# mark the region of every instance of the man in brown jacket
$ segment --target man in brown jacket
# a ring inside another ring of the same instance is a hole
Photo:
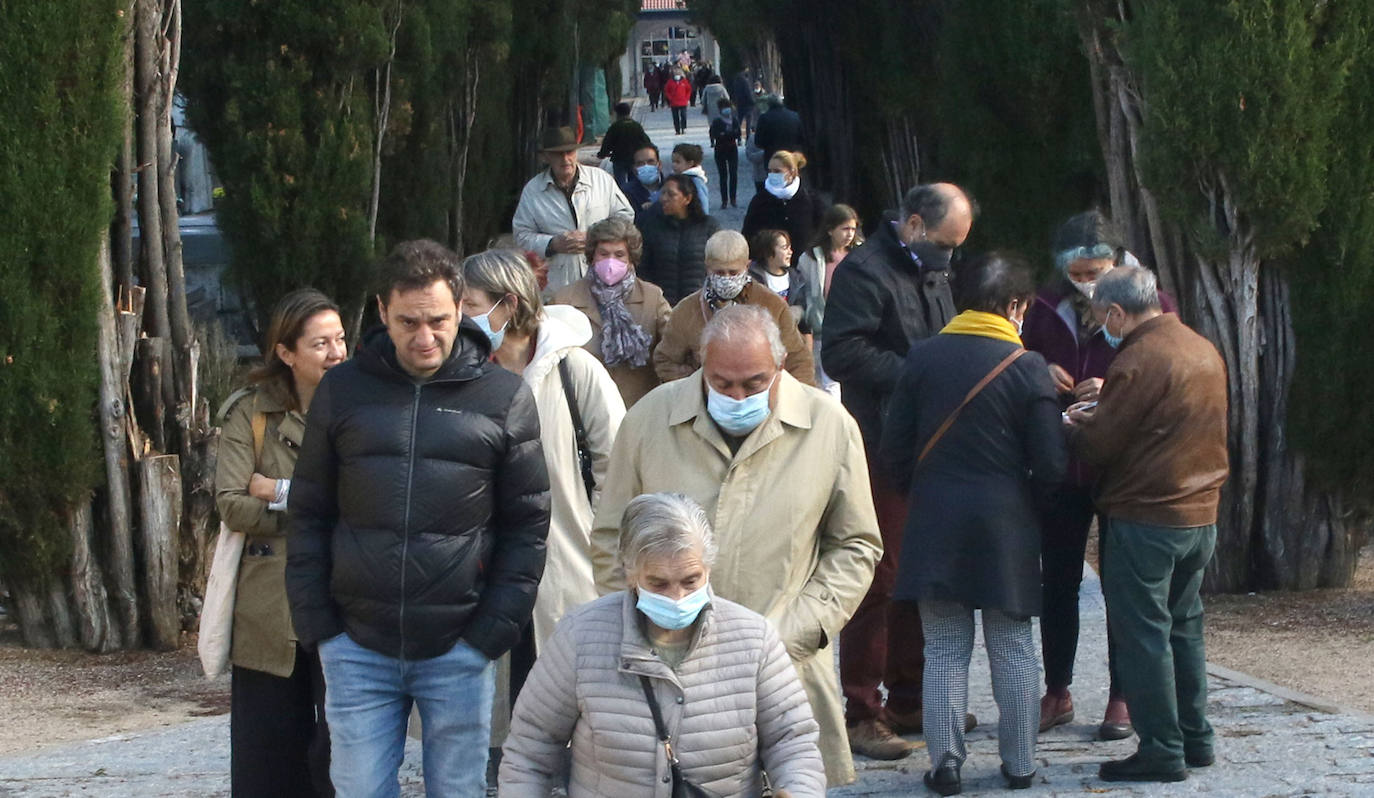
[[[1176,315],[1161,313],[1154,274],[1141,267],[1117,267],[1099,280],[1092,302],[1108,342],[1121,350],[1108,370],[1096,408],[1081,403],[1070,408],[1067,419],[1073,447],[1084,462],[1101,469],[1096,500],[1108,522],[1103,544],[1104,589],[1123,690],[1140,743],[1134,756],[1102,764],[1099,776],[1108,781],[1182,781],[1189,767],[1204,767],[1213,763],[1213,731],[1205,716],[1206,681],[1200,584],[1215,545],[1220,488],[1227,478],[1227,381],[1224,363],[1211,343],[1185,326]]]

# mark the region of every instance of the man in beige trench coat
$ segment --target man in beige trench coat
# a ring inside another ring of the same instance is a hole
[[[657,387],[629,410],[620,427],[591,534],[593,569],[601,593],[624,588],[616,557],[621,516],[629,501],[640,494],[661,491],[681,492],[699,502],[713,520],[719,552],[711,579],[715,593],[766,616],[775,624],[805,688],[821,730],[820,745],[830,786],[853,782],[855,773],[846,733],[832,644],[868,588],[882,548],[857,424],[838,402],[823,392],[800,383],[781,368],[785,352],[774,319],[757,307],[739,304],[717,312],[702,333],[703,367],[690,377]]]

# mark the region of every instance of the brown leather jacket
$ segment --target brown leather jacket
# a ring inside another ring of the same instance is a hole
[[[1178,528],[1215,524],[1221,487],[1228,475],[1227,422],[1227,377],[1224,362],[1213,345],[1169,313],[1142,323],[1126,337],[1107,372],[1098,405],[1091,419],[1073,428],[1072,444],[1083,461],[1102,469],[1097,488],[1098,507],[1109,517],[1145,524]]]
[[[703,289],[686,296],[674,307],[652,358],[655,370],[662,383],[692,375],[701,365],[700,338],[710,312],[702,295]],[[781,340],[787,352],[783,367],[798,380],[814,388],[815,384],[814,359],[785,301],[764,286],[750,281],[736,299],[736,303],[759,305],[769,312],[778,324]]]

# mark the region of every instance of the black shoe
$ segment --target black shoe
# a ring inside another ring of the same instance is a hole
[[[1190,752],[1185,747],[1185,764],[1190,768],[1203,768],[1208,767],[1214,764],[1215,760],[1213,749],[1209,748]]]
[[[1017,776],[1011,775],[1005,764],[1001,764],[1001,772],[1007,783],[1009,789],[1014,790],[1028,789],[1032,786],[1032,782],[1035,775],[1035,771],[1027,775]]]
[[[954,766],[944,766],[936,770],[926,772],[923,777],[924,784],[931,790],[942,796],[956,795],[962,793],[962,788],[959,769]]]
[[[1113,782],[1134,781],[1132,782],[1181,782],[1187,778],[1187,771],[1182,768],[1171,768],[1141,760],[1136,753],[1125,759],[1105,762],[1100,765],[1098,777],[1104,781]]]

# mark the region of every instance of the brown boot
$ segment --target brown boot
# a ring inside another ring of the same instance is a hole
[[[1040,711],[1039,732],[1045,732],[1054,727],[1068,723],[1074,720],[1074,708],[1071,695],[1067,688],[1059,691],[1053,690],[1047,691],[1040,701]]]
[[[917,734],[923,732],[923,710],[918,710],[908,713],[900,713],[886,708],[885,715],[887,723],[897,734]],[[977,725],[977,718],[971,713],[966,713],[965,718],[964,733],[971,732]]]
[[[901,759],[909,755],[912,749],[911,744],[897,735],[882,720],[867,720],[848,726],[847,730],[851,749],[853,753],[880,760],[894,760]]]
[[[1103,721],[1098,730],[1098,740],[1115,740],[1124,739],[1133,735],[1133,728],[1127,706],[1123,698],[1117,697],[1110,697]]]

